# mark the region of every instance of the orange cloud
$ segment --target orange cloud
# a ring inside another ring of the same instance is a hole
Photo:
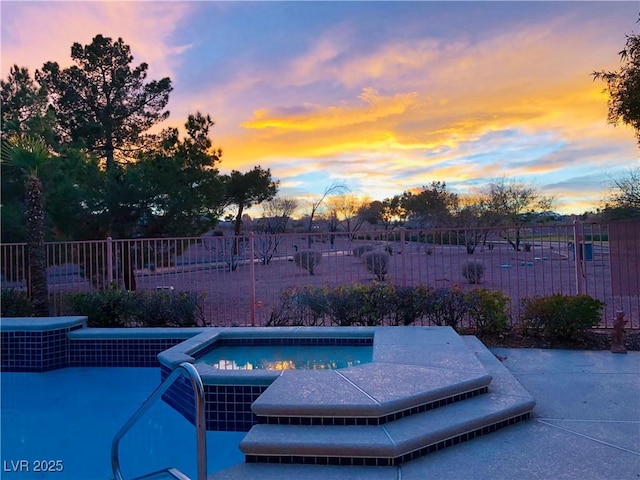
[[[415,105],[416,93],[397,94],[391,97],[383,97],[374,88],[366,87],[358,97],[358,102],[346,103],[342,105],[322,107],[317,105],[305,105],[293,111],[261,109],[254,112],[254,118],[242,124],[243,127],[251,129],[274,129],[276,134],[293,131],[310,131],[317,132],[321,130],[332,129],[347,127],[357,124],[375,122],[388,117],[402,114]]]

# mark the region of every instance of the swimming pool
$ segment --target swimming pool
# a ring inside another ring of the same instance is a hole
[[[2,342],[2,470],[13,478],[62,478],[88,480],[108,478],[111,437],[158,385],[157,374],[164,379],[185,362],[191,363],[217,346],[335,345],[372,346],[372,363],[336,370],[276,371],[224,371],[202,363],[188,368],[197,369],[204,386],[204,410],[208,441],[209,473],[236,464],[243,463],[286,463],[391,466],[527,419],[536,403],[484,346],[458,336],[450,327],[398,327],[171,329],[86,329],[86,318],[0,319]],[[179,377],[163,392],[163,402],[157,402],[121,444],[120,466],[127,477],[173,466],[192,476],[195,470],[194,391],[187,378]],[[36,467],[50,472],[33,472]]]
[[[1,373],[1,446],[0,477],[22,480],[38,479],[67,480],[109,480],[111,476],[110,451],[113,436],[158,385],[160,376],[157,368],[72,367],[41,373]],[[171,466],[176,467],[192,478],[196,477],[195,428],[172,408],[162,402],[157,402],[123,440],[121,446],[121,466],[126,477],[140,475]],[[245,460],[237,445],[246,433],[230,432],[207,432],[209,473],[229,467]],[[50,472],[35,472],[34,468],[52,466]]]
[[[351,367],[368,363],[372,361],[372,347],[368,346],[321,345],[310,346],[288,345],[264,345],[262,346],[223,346],[214,348],[198,359],[197,363],[204,363],[217,369],[224,370],[279,370],[302,369],[337,369]]]

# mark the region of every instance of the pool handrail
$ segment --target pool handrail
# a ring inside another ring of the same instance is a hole
[[[111,455],[112,470],[115,480],[124,480],[120,467],[119,456],[119,444],[122,438],[158,398],[181,376],[187,376],[191,381],[195,397],[195,417],[197,452],[197,480],[207,480],[207,458],[205,413],[204,386],[201,378],[196,368],[191,363],[183,362],[162,382],[116,434],[112,442]]]

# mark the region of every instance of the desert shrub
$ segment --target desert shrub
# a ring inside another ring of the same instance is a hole
[[[497,335],[505,332],[508,327],[508,321],[507,306],[509,299],[502,291],[497,291],[482,289],[474,289],[468,297],[472,304],[469,313],[469,326],[473,333],[480,335]]]
[[[352,249],[352,252],[353,256],[360,258],[364,253],[373,251],[375,246],[371,245],[358,245]]]
[[[2,289],[0,301],[0,317],[31,317],[34,313],[34,309],[31,301],[26,291],[11,289]]]
[[[322,253],[311,250],[302,250],[294,253],[293,260],[296,265],[308,271],[310,275],[314,275],[314,270],[316,266],[320,263],[322,258]]]
[[[195,326],[203,321],[202,304],[202,295],[191,292],[170,292],[156,291],[150,292],[117,290],[113,289],[104,291],[98,291],[86,293],[70,294],[67,299],[73,314],[87,316],[88,327],[180,327]]]
[[[372,251],[363,254],[361,258],[365,265],[368,271],[376,276],[380,281],[384,281],[385,276],[387,273],[387,269],[389,261],[389,256],[387,252],[383,252]]]
[[[525,298],[521,300],[521,323],[523,334],[533,336],[542,337],[548,340],[569,340],[577,338],[591,328],[597,326],[600,321],[604,303],[587,295],[579,295],[571,296],[558,293],[553,295],[543,297]]]
[[[463,263],[461,269],[461,273],[464,278],[471,284],[476,284],[480,283],[484,273],[484,267],[482,263],[474,260],[470,260]]]

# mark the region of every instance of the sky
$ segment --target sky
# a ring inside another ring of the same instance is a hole
[[[302,209],[334,183],[346,184],[353,194],[379,200],[443,180],[451,192],[471,196],[503,176],[534,186],[541,194],[555,197],[555,211],[566,214],[595,210],[601,205],[613,179],[640,165],[640,150],[632,128],[607,124],[607,98],[602,81],[593,81],[592,71],[619,69],[626,34],[638,34],[640,2],[553,2],[359,1],[355,2],[77,1],[20,2],[1,0],[1,78],[6,79],[11,65],[27,67],[32,74],[48,60],[71,66],[70,50],[73,43],[89,44],[98,33],[130,44],[135,65],[149,63],[149,80],[171,77],[173,88],[169,102],[170,118],[157,128],[181,127],[189,115],[198,111],[212,116],[216,124],[210,133],[215,145],[223,150],[220,172],[248,171],[258,164],[280,182],[280,196],[299,198]]]

